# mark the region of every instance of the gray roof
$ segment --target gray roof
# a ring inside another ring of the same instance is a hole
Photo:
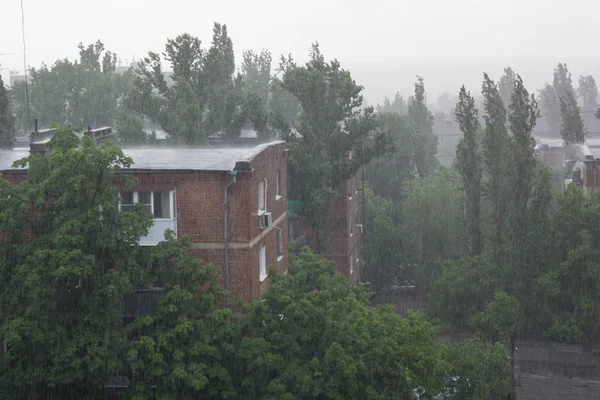
[[[122,149],[123,153],[134,160],[131,170],[203,171],[222,172],[237,170],[246,171],[250,169],[252,159],[263,151],[271,146],[284,143],[283,141],[275,141],[248,148],[199,148],[195,149],[185,148],[140,148]],[[28,156],[29,150],[0,151],[0,171],[17,170],[11,167],[15,161]]]

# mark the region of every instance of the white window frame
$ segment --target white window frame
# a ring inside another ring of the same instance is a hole
[[[266,259],[266,246],[262,246],[259,250],[259,278],[262,283],[267,277],[269,275],[267,274]]]
[[[277,260],[278,262],[282,260],[283,259],[284,251],[284,238],[283,231],[278,229],[277,232],[277,252],[278,256]]]
[[[280,182],[281,174],[280,169],[277,169],[276,174],[276,197],[275,195],[276,200],[278,200],[282,198],[281,193],[281,187]]]
[[[266,185],[264,180],[260,180],[258,183],[257,188],[258,213],[260,215],[264,214],[266,211],[266,199],[265,195],[266,189]]]
[[[175,203],[176,201],[176,195],[175,190],[159,190],[155,191],[149,190],[134,191],[130,190],[119,191],[119,202],[118,207],[119,211],[122,211],[121,206],[122,205],[121,200],[122,198],[120,194],[122,192],[133,192],[133,202],[132,206],[135,204],[139,203],[139,192],[150,192],[150,211],[153,218],[157,220],[175,220],[177,217],[177,208]],[[165,192],[167,191],[169,192],[169,197],[170,207],[169,212],[170,214],[168,218],[158,218],[154,217],[154,192]]]

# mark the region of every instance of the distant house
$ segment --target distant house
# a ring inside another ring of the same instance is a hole
[[[434,113],[433,132],[438,139],[438,158],[442,166],[450,166],[453,162],[456,156],[456,148],[459,141],[462,136],[462,133],[454,115],[441,112]]]
[[[597,191],[600,187],[600,180],[598,168],[600,164],[600,140],[588,140],[586,144],[580,145],[576,147],[576,154],[572,169],[572,182],[582,187],[587,191]]]

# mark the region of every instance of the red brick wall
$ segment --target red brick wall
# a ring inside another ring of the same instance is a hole
[[[358,175],[357,175],[341,183],[339,188],[340,196],[332,200],[330,206],[331,224],[328,228],[327,233],[329,237],[329,244],[322,255],[335,262],[337,271],[346,275],[351,283],[356,283],[360,275],[360,266],[356,259],[360,257],[359,248],[361,236],[356,226],[357,224],[361,224],[360,218],[360,212],[358,213],[359,221],[356,221],[356,211],[360,204],[360,183]],[[295,227],[296,235],[308,234],[308,245],[314,248],[314,235],[307,226],[298,220]],[[353,270],[350,275],[350,259],[353,258]]]
[[[238,174],[236,178],[237,182],[229,187],[229,232],[230,288],[233,299],[238,297],[246,301],[259,296],[269,286],[269,278],[260,283],[259,274],[259,248],[266,245],[267,268],[273,266],[279,274],[288,270],[287,182],[287,164],[285,144],[281,143],[269,147],[251,160],[251,172]],[[232,181],[232,177],[226,173],[192,171],[188,172],[146,171],[132,174],[139,180],[135,186],[127,187],[116,181],[115,186],[121,190],[176,190],[178,236],[188,234],[195,245],[192,254],[217,267],[221,283],[225,288],[224,235],[224,187]],[[273,224],[283,230],[283,257],[278,262],[277,249],[277,229],[273,228],[261,229],[258,214],[258,181],[266,179],[266,211],[272,213]],[[18,183],[26,178],[26,173],[5,175],[10,182]],[[280,169],[280,198],[276,198],[276,172]],[[283,218],[277,223],[279,217]]]

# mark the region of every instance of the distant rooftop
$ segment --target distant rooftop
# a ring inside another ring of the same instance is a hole
[[[122,149],[125,155],[132,158],[134,163],[129,170],[176,171],[200,171],[223,172],[236,170],[243,171],[250,169],[252,159],[270,146],[285,143],[281,141],[275,141],[248,148],[200,148],[196,149],[176,148],[138,148]],[[11,168],[14,162],[29,155],[29,150],[16,149],[14,150],[0,151],[0,171],[15,171],[20,169]]]

